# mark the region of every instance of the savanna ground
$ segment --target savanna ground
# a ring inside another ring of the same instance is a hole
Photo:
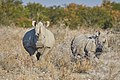
[[[82,62],[85,64],[81,65],[73,60],[75,59],[72,59],[72,54],[70,48],[71,40],[72,40],[74,36],[84,34],[91,34],[96,30],[94,29],[87,29],[87,28],[76,30],[72,30],[59,28],[51,29],[55,36],[56,41],[55,45],[49,54],[48,53],[42,62],[42,60],[36,61],[38,62],[33,62],[31,58],[28,53],[27,53],[23,47],[22,43],[22,39],[26,31],[30,30],[30,28],[22,28],[10,27],[0,26],[0,80],[120,80],[120,30],[118,30],[112,29],[110,33],[106,36],[108,36],[108,49],[104,51],[100,57],[100,62],[94,65],[91,65],[86,62]],[[104,30],[100,30],[104,33],[106,32]]]

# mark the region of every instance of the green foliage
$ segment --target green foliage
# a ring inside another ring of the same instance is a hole
[[[103,0],[103,2],[101,6],[99,8],[98,6],[92,7],[88,7],[81,5],[77,5],[79,4],[72,3],[63,7],[59,6],[56,6],[46,7],[39,3],[28,3],[27,5],[23,5],[22,2],[22,0],[0,0],[0,24],[6,25],[15,24],[16,26],[23,27],[29,27],[33,26],[31,24],[32,20],[41,21],[47,21],[47,20],[51,21],[51,23],[55,25],[58,24],[65,24],[67,28],[68,25],[69,27],[69,28],[73,29],[77,29],[77,28],[82,26],[89,27],[99,27],[104,29],[109,28],[113,27],[112,26],[120,21],[118,17],[120,17],[119,15],[120,13],[120,3],[111,2],[108,0]]]
[[[52,6],[54,7],[50,7],[49,10],[48,14],[50,19],[53,23],[54,24],[56,24],[63,20],[65,16],[64,12],[64,8],[59,6]]]
[[[118,3],[112,2],[111,5],[113,10],[119,10],[120,12],[120,3]]]
[[[20,18],[15,21],[15,25],[16,25],[20,27],[31,27],[31,20],[27,19],[29,18],[24,18],[22,17]]]

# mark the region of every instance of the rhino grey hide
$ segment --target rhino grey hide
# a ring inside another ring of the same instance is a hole
[[[30,56],[34,54],[37,49],[35,44],[37,41],[37,36],[35,34],[35,29],[32,29],[27,32],[26,33],[24,36],[22,42],[23,40],[23,45],[25,49],[30,55]]]
[[[35,26],[35,28],[29,31],[24,35],[23,40],[23,45],[25,49],[30,55],[31,56],[32,55],[36,55],[37,60],[39,60],[40,55],[44,55],[45,56],[52,48],[55,42],[54,36],[52,32],[47,29],[46,28],[43,24],[44,23],[40,22]]]
[[[90,37],[83,35],[81,35],[76,37],[72,40],[71,45],[71,50],[74,57],[75,58],[86,58],[84,57],[90,58],[97,57],[98,59],[98,55],[100,55],[102,51],[103,45],[101,41],[99,41],[99,36],[93,37],[95,36],[88,36]]]

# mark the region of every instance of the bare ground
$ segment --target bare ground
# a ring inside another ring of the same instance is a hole
[[[110,33],[108,36],[108,49],[104,51],[100,57],[100,62],[94,65],[90,65],[86,60],[83,65],[80,65],[79,62],[75,62],[73,58],[72,60],[72,56],[70,48],[70,43],[74,36],[83,34],[88,33],[93,33],[94,30],[92,29],[82,29],[78,30],[60,29],[62,28],[52,30],[55,36],[56,40],[55,46],[54,46],[52,50],[44,59],[45,60],[41,60],[34,62],[32,60],[28,53],[27,53],[23,47],[22,43],[22,39],[26,31],[30,29],[11,27],[6,27],[2,26],[1,28],[0,26],[0,80],[120,80],[120,33],[118,32]],[[104,33],[106,31],[100,30]]]

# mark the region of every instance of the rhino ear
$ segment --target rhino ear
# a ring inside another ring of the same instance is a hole
[[[35,22],[37,21],[32,21],[32,26],[35,27],[37,23]]]
[[[96,31],[96,36],[100,36],[100,31]]]

